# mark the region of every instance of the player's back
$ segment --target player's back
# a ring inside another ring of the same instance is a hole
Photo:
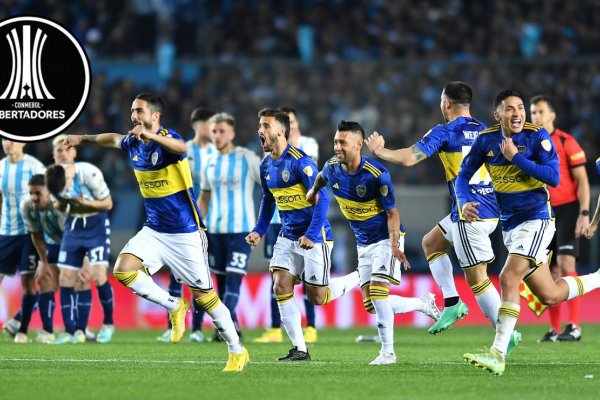
[[[42,209],[36,208],[33,204],[30,199],[26,198],[21,201],[21,212],[23,216],[27,233],[28,232],[36,233],[40,232],[44,234],[45,242],[49,244],[60,244],[63,234],[65,222],[67,215],[54,208],[53,201],[49,202],[46,208]]]
[[[28,182],[33,175],[40,174],[44,174],[45,168],[41,162],[31,155],[25,154],[22,160],[14,164],[9,161],[8,157],[3,158],[0,162],[0,194],[2,197],[2,209],[0,215],[0,235],[12,236],[26,234],[25,224],[20,209],[20,202],[27,197],[29,192]]]
[[[462,205],[458,204],[456,197],[455,184],[463,159],[470,151],[474,141],[487,126],[473,117],[459,117],[445,124],[440,124],[430,130],[416,145],[429,157],[437,153],[442,163],[452,203],[451,217],[453,222],[459,221],[462,210]],[[498,217],[498,208],[491,179],[486,169],[482,166],[473,176],[469,183],[476,199],[481,204],[479,210],[481,219],[494,219]]]
[[[100,200],[104,199],[110,195],[110,191],[104,179],[103,174],[99,168],[88,162],[76,162],[73,164],[74,170],[74,175],[70,185],[61,193],[61,196],[68,198],[73,198],[82,197],[87,200]]]

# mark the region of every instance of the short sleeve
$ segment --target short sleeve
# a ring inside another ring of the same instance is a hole
[[[586,157],[584,151],[576,140],[572,136],[568,136],[567,140],[565,141],[564,148],[567,160],[567,164],[572,168],[582,165],[586,163]]]
[[[424,135],[422,139],[414,144],[429,157],[441,151],[448,142],[447,129],[442,125],[437,125]]]

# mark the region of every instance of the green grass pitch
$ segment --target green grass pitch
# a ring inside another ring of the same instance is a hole
[[[227,358],[226,345],[221,343],[190,343],[185,336],[180,344],[156,343],[157,331],[117,331],[111,344],[90,343],[75,345],[14,345],[5,334],[0,339],[0,391],[2,399],[43,400],[62,399],[240,399],[362,399],[600,399],[600,325],[583,326],[583,338],[581,343],[537,343],[537,339],[544,333],[545,326],[521,326],[524,340],[509,359],[505,375],[497,377],[465,363],[461,354],[478,350],[493,341],[493,332],[487,327],[457,327],[436,336],[431,336],[423,329],[397,328],[395,334],[398,364],[390,366],[371,366],[367,364],[378,354],[379,343],[355,343],[355,337],[360,334],[376,335],[375,329],[319,330],[319,343],[308,347],[314,361],[299,363],[281,363],[274,360],[287,353],[290,344],[252,344],[251,339],[259,335],[260,331],[245,331],[246,344],[252,361],[242,373],[221,373]]]

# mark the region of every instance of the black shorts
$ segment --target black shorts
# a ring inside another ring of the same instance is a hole
[[[556,232],[552,241],[549,247],[553,252],[552,265],[556,264],[556,257],[559,255],[571,255],[578,259],[579,253],[579,240],[575,238],[575,230],[576,224],[579,214],[579,202],[574,202],[554,207],[556,225]]]

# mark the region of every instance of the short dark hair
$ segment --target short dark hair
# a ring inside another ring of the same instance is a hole
[[[45,179],[46,185],[51,194],[58,198],[60,193],[64,190],[66,183],[66,176],[64,167],[60,165],[50,165],[46,170],[45,175]]]
[[[287,140],[289,136],[290,128],[290,122],[288,114],[280,109],[273,109],[265,108],[260,110],[258,114],[258,118],[265,117],[274,117],[276,121],[283,125],[285,130],[285,139]]]
[[[280,107],[280,110],[288,114],[291,113],[292,113],[297,116],[297,111],[293,107],[287,106],[284,106]]]
[[[42,174],[35,174],[37,175],[33,175],[28,182],[28,185],[33,186],[45,186],[45,176]]]
[[[362,139],[365,139],[364,129],[362,127],[359,123],[352,121],[345,121],[343,120],[338,123],[337,129],[339,132],[343,132],[348,131],[359,134],[361,135]]]
[[[470,105],[472,101],[473,95],[472,89],[469,85],[464,82],[460,81],[452,81],[447,84],[443,89],[444,94],[448,99],[454,103],[462,105]]]
[[[164,100],[159,95],[152,93],[147,92],[139,94],[134,98],[137,99],[142,100],[147,102],[149,107],[152,112],[157,112],[160,114],[159,119],[159,123],[162,119],[162,116],[165,112],[166,108],[166,104]]]
[[[523,99],[521,95],[515,90],[511,89],[507,89],[500,92],[496,95],[494,102],[494,111],[506,98],[511,97],[518,97],[522,100]]]
[[[212,116],[216,114],[217,113],[213,110],[207,108],[197,107],[192,112],[190,118],[190,124],[194,124],[197,120],[198,121],[204,122],[209,120]]]
[[[547,104],[552,112],[555,112],[555,107],[554,103],[553,98],[547,95],[541,94],[540,95],[536,95],[532,97],[529,101],[531,105],[535,105],[542,101],[547,103]]]

